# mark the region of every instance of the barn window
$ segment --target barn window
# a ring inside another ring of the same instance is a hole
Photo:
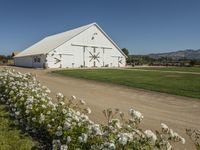
[[[35,62],[37,62],[37,58],[35,56],[34,61]]]
[[[39,57],[37,58],[37,62],[41,63],[39,62],[41,61]]]

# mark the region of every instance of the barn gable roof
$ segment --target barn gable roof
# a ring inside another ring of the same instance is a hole
[[[119,50],[124,56],[126,56],[121,50],[109,37],[96,23],[92,23],[90,24],[73,29],[68,31],[64,32],[49,36],[46,37],[40,41],[29,47],[15,56],[16,57],[32,56],[35,55],[46,54],[61,45],[68,41],[74,37],[87,29],[92,26],[95,25],[101,30],[104,34]]]

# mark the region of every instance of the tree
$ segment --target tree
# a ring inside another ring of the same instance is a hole
[[[130,55],[129,54],[129,53],[128,49],[124,48],[120,49],[123,51],[126,56]]]
[[[194,66],[197,62],[196,60],[192,60],[189,62],[190,66]]]

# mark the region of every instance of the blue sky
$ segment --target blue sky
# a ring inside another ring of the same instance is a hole
[[[0,0],[0,54],[9,54],[14,50],[23,50],[48,35],[55,34],[76,27],[94,22],[97,22],[103,29],[121,48],[125,47],[129,49],[130,53],[135,54],[143,54],[163,52],[173,51],[183,49],[200,49],[200,0]]]

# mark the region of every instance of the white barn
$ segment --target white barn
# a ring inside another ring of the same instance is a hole
[[[14,64],[17,66],[29,67],[40,68],[44,67],[53,68],[67,68],[90,67],[124,67],[126,64],[126,56],[121,50],[111,39],[96,23],[92,23],[78,28],[61,33],[55,35],[49,36],[45,38],[16,55],[14,58]]]

